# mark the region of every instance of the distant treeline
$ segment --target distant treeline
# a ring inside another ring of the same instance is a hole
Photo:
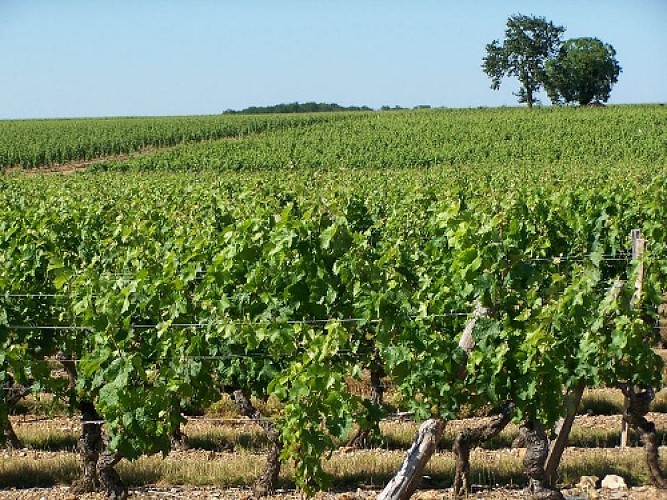
[[[238,111],[229,109],[224,111],[224,114],[255,114],[278,113],[303,113],[326,112],[351,111],[372,111],[372,108],[365,106],[351,106],[347,107],[334,103],[323,103],[309,102],[303,103],[296,102],[292,103],[285,103],[269,106],[253,106]]]

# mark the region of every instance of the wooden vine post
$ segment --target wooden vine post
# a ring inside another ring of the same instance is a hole
[[[585,382],[581,379],[574,388],[566,394],[567,403],[566,415],[560,419],[556,426],[556,438],[551,444],[545,467],[545,473],[548,484],[555,485],[557,478],[557,471],[569,437],[585,387]],[[615,281],[611,286],[610,291],[615,299],[619,296],[623,283],[620,281]]]
[[[545,469],[547,479],[550,484],[555,484],[557,470],[568,439],[585,386],[582,380],[567,396],[568,400],[567,414],[559,422],[557,428],[557,436],[551,446]],[[630,234],[632,242],[632,260],[639,260],[644,252],[645,244],[639,229],[633,229]],[[639,300],[643,282],[643,264],[640,260],[635,287],[635,291],[631,300],[631,308]],[[622,422],[621,447],[627,447],[629,424],[624,418]],[[620,291],[621,282],[615,282],[612,286],[616,297]],[[624,411],[629,408],[629,398],[624,396]]]
[[[628,440],[628,428],[633,427],[639,432],[645,455],[649,476],[654,485],[662,489],[667,489],[667,477],[663,474],[659,457],[659,442],[654,423],[646,419],[651,403],[655,397],[655,393],[653,387],[642,387],[627,382],[617,384],[625,396],[622,425],[621,447],[627,446]],[[632,240],[632,256],[637,265],[637,273],[634,292],[630,302],[631,307],[635,307],[641,298],[644,268],[641,258],[645,248],[645,243],[639,230],[633,230],[631,234]]]
[[[567,406],[566,415],[557,423],[557,435],[550,448],[545,467],[545,473],[548,484],[555,485],[556,481],[556,475],[559,464],[567,443],[576,415],[585,387],[585,383],[582,379],[567,395]]]
[[[632,248],[632,257],[633,261],[639,261],[636,280],[635,283],[635,291],[631,300],[631,308],[640,300],[643,284],[643,275],[644,267],[641,258],[644,252],[645,246],[645,241],[642,237],[640,229],[633,229],[631,232]],[[620,443],[620,448],[626,448],[628,445],[629,425],[626,419],[622,419],[622,423]],[[630,400],[627,395],[624,398],[624,411],[628,409],[630,404]]]

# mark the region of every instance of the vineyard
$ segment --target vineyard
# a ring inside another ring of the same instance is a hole
[[[409,498],[450,421],[466,415],[489,415],[492,423],[483,428],[465,427],[454,437],[454,496],[464,496],[471,489],[470,450],[509,425],[518,424],[526,448],[522,483],[538,498],[561,498],[560,456],[584,389],[618,389],[625,397],[624,421],[639,432],[647,454],[645,481],[664,487],[655,428],[646,418],[650,402],[662,385],[663,295],[667,290],[667,109],[659,105],[596,109],[541,109],[443,110],[291,116],[0,122],[2,166],[34,167],[136,151],[151,145],[171,148],[96,163],[87,171],[68,176],[7,173],[0,177],[0,379],[5,395],[0,405],[6,447],[17,444],[10,416],[21,399],[50,398],[81,419],[79,492],[101,488],[109,498],[126,498],[128,489],[114,467],[158,453],[169,454],[194,411],[233,401],[239,419],[254,422],[262,430],[266,460],[254,486],[258,495],[276,490],[281,467],[290,467],[290,483],[308,495],[331,486],[331,455],[344,446],[377,449],[387,442],[384,423],[398,414],[423,423],[399,473],[388,484],[380,498]]]
[[[162,148],[179,144],[214,140],[224,138],[241,138],[275,128],[288,128],[328,120],[328,115],[310,115],[306,117],[293,116],[289,117],[211,116],[155,118],[124,118],[0,121],[0,170],[17,166],[22,168],[41,167],[73,161],[82,161],[115,155],[125,155],[147,149]]]

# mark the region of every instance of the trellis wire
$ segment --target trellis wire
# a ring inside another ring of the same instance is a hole
[[[376,324],[385,321],[380,318],[340,318],[332,317],[330,318],[317,318],[297,320],[282,320],[278,318],[254,321],[250,320],[232,320],[228,321],[220,320],[209,323],[205,322],[191,323],[137,324],[130,324],[128,327],[138,329],[157,329],[162,327],[173,328],[203,328],[223,325],[240,325],[245,326],[282,324],[287,325],[298,325],[302,324],[311,325],[317,325],[333,323],[369,323]],[[8,325],[7,328],[17,330],[92,330],[93,328],[88,326],[68,325]],[[411,319],[429,319],[449,317],[460,317],[469,316],[470,313],[462,311],[453,311],[446,313],[439,313],[423,315],[414,314],[407,317]]]
[[[590,259],[593,254],[579,256],[563,256],[535,257],[519,261],[516,263],[535,262],[550,262],[556,264],[560,262],[581,262]],[[616,254],[605,254],[598,256],[601,261],[616,262],[631,261],[632,253],[618,253]],[[119,272],[103,272],[98,275],[104,277],[121,278],[134,277],[137,272],[148,270],[146,269],[140,269],[135,271]],[[4,295],[8,297],[37,297],[54,298],[62,296],[64,294],[44,293],[37,294],[25,293],[11,293]],[[194,273],[196,278],[200,279],[209,275],[209,270],[199,270]]]
[[[0,297],[15,298],[65,298],[70,297],[66,294],[58,293],[7,293],[0,295]],[[611,283],[619,280],[604,280],[600,283]],[[608,285],[600,284],[598,288],[604,288]],[[91,294],[90,297],[97,297],[99,294]]]

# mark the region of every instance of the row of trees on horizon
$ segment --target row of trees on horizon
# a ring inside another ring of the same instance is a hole
[[[542,17],[528,16],[518,14],[508,17],[504,41],[494,40],[486,46],[486,53],[481,67],[491,80],[491,89],[498,90],[504,77],[514,77],[520,82],[520,89],[514,93],[520,103],[526,103],[529,108],[539,103],[537,94],[543,87],[553,105],[578,104],[582,106],[606,103],[622,69],[616,58],[616,51],[611,45],[593,37],[581,37],[563,41],[561,37],[565,31],[564,26],[558,26]],[[350,111],[373,111],[369,106],[342,106],[335,103],[293,102],[267,106],[254,106],[239,110],[227,109],[224,114],[304,113]],[[381,106],[380,111],[410,109],[399,106]],[[419,105],[411,109],[431,108],[427,105]]]

